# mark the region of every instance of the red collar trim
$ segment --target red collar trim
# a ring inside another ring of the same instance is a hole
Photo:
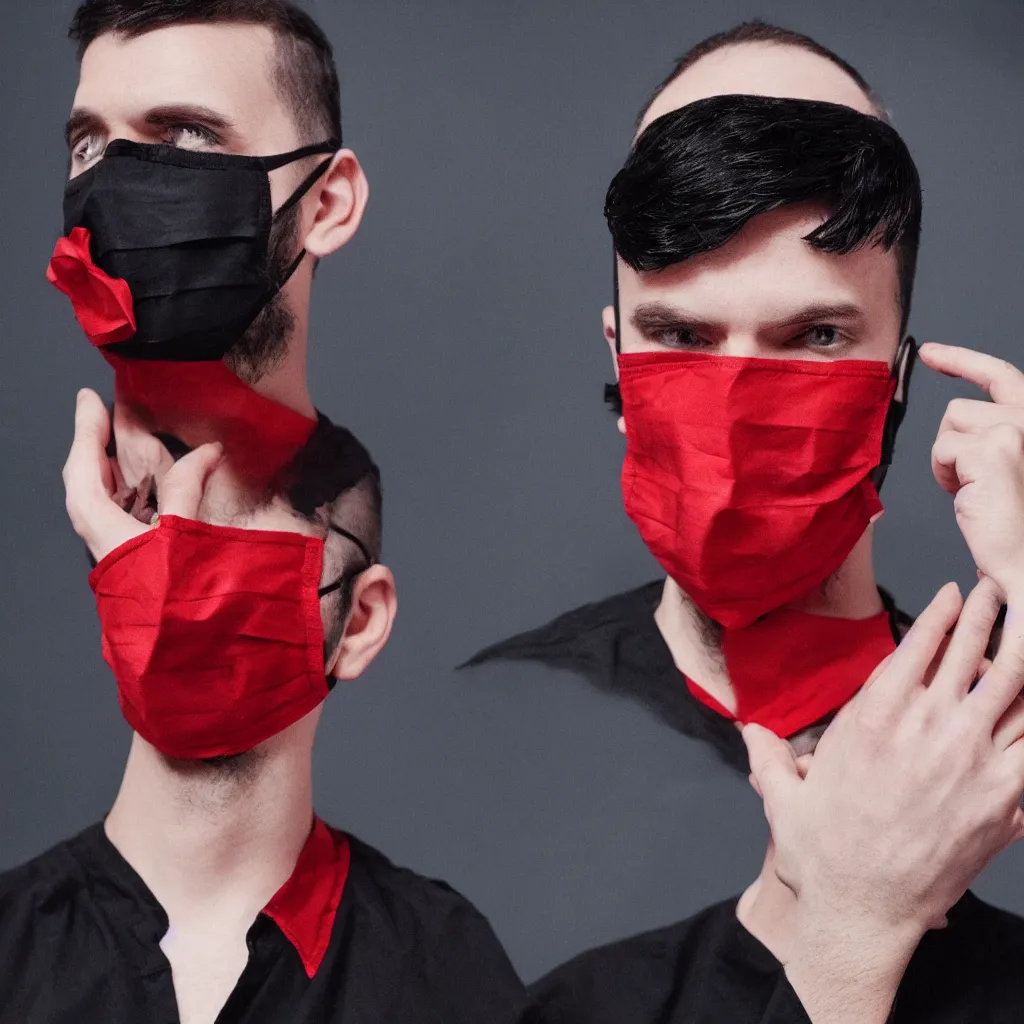
[[[309,978],[313,978],[319,968],[329,944],[338,908],[344,891],[350,864],[350,845],[345,835],[330,828],[318,818],[314,818],[313,827],[296,863],[293,873],[265,907],[263,913],[274,921],[297,951]]]

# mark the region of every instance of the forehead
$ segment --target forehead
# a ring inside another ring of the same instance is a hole
[[[155,29],[133,39],[109,32],[97,38],[84,53],[74,105],[95,112],[112,124],[134,121],[150,109],[178,105],[209,107],[228,118],[247,139],[261,139],[287,132],[292,139],[295,134],[291,118],[275,88],[276,39],[265,26],[241,24],[181,24]]]
[[[742,94],[813,100],[841,104],[870,115],[878,114],[876,108],[861,88],[846,72],[829,60],[801,48],[773,43],[743,43],[726,47],[703,57],[670,84],[656,99],[644,117],[640,131],[656,118],[695,101],[718,95]]]
[[[662,299],[679,301],[697,313],[706,313],[723,323],[774,318],[802,305],[850,303],[885,316],[897,316],[897,269],[895,253],[868,245],[843,256],[817,251],[803,239],[825,220],[825,213],[811,206],[793,206],[755,217],[727,245],[661,271],[639,274],[620,264],[620,284],[625,305]]]

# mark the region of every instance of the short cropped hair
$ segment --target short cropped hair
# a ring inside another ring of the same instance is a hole
[[[897,251],[899,299],[904,328],[909,317],[921,227],[921,187],[917,168],[903,140],[890,125],[845,106],[815,101],[728,94],[700,100],[659,117],[637,138],[623,167],[613,179],[606,196],[605,213],[618,257],[637,272],[658,271],[724,246],[754,217],[792,204],[819,203],[828,211],[827,219],[805,239],[819,251],[844,254],[870,244]]]
[[[274,73],[275,87],[290,109],[302,140],[309,143],[342,138],[340,87],[332,46],[322,30],[310,15],[289,0],[84,0],[74,14],[69,31],[69,38],[76,43],[80,59],[90,44],[102,35],[113,33],[131,39],[161,27],[192,23],[233,23],[265,26],[273,32],[277,41]]]

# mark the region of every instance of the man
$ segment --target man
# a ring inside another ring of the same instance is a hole
[[[135,732],[121,788],[105,821],[0,878],[0,1022],[44,1024],[60,1021],[304,1022],[513,1022],[522,1012],[526,994],[485,920],[452,889],[391,865],[381,854],[314,817],[311,789],[312,748],[322,701],[337,679],[357,679],[388,639],[395,612],[394,582],[379,558],[379,484],[364,449],[346,432],[321,430],[322,447],[347,461],[333,476],[349,485],[323,499],[323,455],[309,451],[294,470],[293,491],[315,505],[302,514],[280,497],[239,517],[196,518],[206,484],[223,454],[217,444],[203,445],[182,458],[163,478],[157,522],[143,525],[114,503],[115,473],[106,451],[111,421],[97,394],[84,390],[77,401],[74,442],[64,471],[70,520],[99,564],[89,579],[97,597],[105,656],[115,671],[122,708]]]
[[[115,368],[115,423],[91,391],[79,395],[74,445],[65,470],[68,511],[91,556],[104,656],[113,671],[122,711],[135,733],[121,789],[107,820],[1,879],[0,1020],[363,1021],[512,1021],[519,1017],[526,995],[486,922],[447,886],[420,878],[314,818],[311,793],[312,745],[321,703],[337,680],[358,678],[387,641],[395,613],[394,580],[380,563],[380,476],[361,443],[314,411],[306,386],[305,353],[312,264],[352,236],[366,201],[366,183],[352,153],[341,149],[338,83],[329,45],[316,25],[292,4],[267,0],[211,2],[87,0],[71,27],[82,54],[82,76],[68,128],[72,175],[65,196],[66,233],[55,251],[49,277],[69,295],[85,333]],[[118,457],[107,454],[113,427]]]
[[[729,678],[720,654],[721,640],[712,616],[698,614],[670,573],[665,579],[569,612],[546,626],[498,643],[474,656],[469,665],[500,659],[531,659],[579,673],[599,688],[639,700],[680,732],[709,742],[728,763],[745,771],[747,759],[734,718]],[[643,110],[638,121],[640,132],[660,116],[701,98],[726,93],[749,93],[842,103],[867,115],[880,113],[866,83],[850,65],[805,36],[755,22],[708,39],[683,56]],[[887,610],[892,638],[897,638],[909,621],[889,596],[875,587],[871,562],[871,533],[867,530],[841,572],[856,575],[857,596],[851,600],[842,578],[831,586],[832,594],[842,593],[841,604],[817,610],[848,619],[864,618]],[[894,433],[902,411],[914,353],[910,347],[888,427]],[[909,238],[905,247],[907,257],[904,318],[908,315],[917,238]],[[616,306],[603,310],[604,333],[615,358],[617,350]],[[822,722],[806,732],[808,743],[821,731]],[[814,596],[804,609],[814,610]],[[884,646],[885,636],[875,638]]]
[[[212,476],[206,501],[238,500],[239,491],[256,490],[302,445],[317,422],[306,379],[310,292],[315,265],[355,235],[368,199],[368,185],[355,154],[342,146],[339,84],[330,43],[309,15],[285,0],[85,0],[75,14],[70,33],[81,57],[81,75],[66,133],[70,152],[70,178],[65,201],[65,232],[51,265],[51,280],[70,295],[86,333],[115,367],[117,403],[114,426],[121,470],[129,487],[168,471],[172,457],[151,435],[174,438],[177,452],[215,439],[226,445],[226,458]],[[263,463],[255,464],[250,452],[264,445]]]
[[[658,361],[668,357],[657,356],[636,358],[629,387],[635,419],[630,424],[630,406],[627,401],[627,424],[634,453],[628,456],[624,479],[628,508],[652,550],[671,565],[673,540],[683,548],[674,575],[685,576],[689,561],[706,571],[688,576],[697,606],[671,576],[666,584],[651,585],[645,594],[631,595],[572,613],[545,629],[514,639],[479,657],[480,661],[492,656],[535,657],[561,667],[575,667],[603,687],[641,697],[679,729],[710,738],[737,766],[747,761],[736,730],[726,724],[728,719],[765,720],[796,739],[796,749],[811,750],[825,722],[860,686],[871,668],[824,693],[821,684],[835,682],[830,650],[814,651],[813,634],[815,612],[830,639],[829,649],[846,640],[844,658],[865,653],[877,641],[868,661],[890,649],[907,626],[893,613],[883,617],[868,558],[870,538],[864,531],[871,517],[861,508],[859,529],[846,524],[854,541],[834,579],[822,589],[812,585],[797,602],[790,596],[786,616],[768,615],[746,646],[734,634],[745,627],[742,589],[716,594],[712,591],[729,569],[727,555],[766,591],[798,583],[807,566],[798,559],[776,559],[773,573],[764,579],[757,575],[759,550],[754,553],[728,551],[728,545],[743,543],[734,509],[714,506],[714,486],[706,489],[705,480],[716,480],[710,467],[702,469],[699,459],[685,463],[690,472],[675,485],[703,490],[712,511],[696,507],[692,518],[680,516],[686,493],[665,503],[656,491],[670,489],[672,472],[659,464],[659,439],[671,437],[670,445],[675,445],[680,421],[696,432],[694,448],[723,465],[722,479],[743,491],[743,482],[730,475],[729,457],[749,456],[765,433],[744,432],[741,420],[734,421],[736,451],[724,450],[714,433],[723,410],[718,394],[728,395],[755,416],[746,426],[764,426],[756,420],[767,413],[765,403],[750,404],[752,388],[731,377],[728,382],[710,373],[700,394],[688,393],[685,402],[674,401],[668,384],[658,387]],[[823,349],[850,353],[848,358],[884,358],[891,363],[908,309],[915,240],[910,233],[903,252],[890,238],[891,255],[902,280],[900,288],[882,288],[869,298],[871,274],[865,267],[853,272],[860,288],[861,314],[857,323],[774,319],[760,314],[773,307],[776,313],[804,288],[822,293],[845,282],[818,275],[811,265],[801,266],[808,246],[788,250],[770,245],[773,232],[784,236],[784,224],[769,225],[767,206],[760,236],[755,222],[744,228],[747,238],[729,236],[728,226],[738,223],[725,216],[719,224],[707,208],[689,222],[695,229],[685,243],[694,247],[678,259],[668,258],[673,230],[686,239],[689,181],[678,191],[674,182],[651,204],[652,182],[637,175],[636,189],[622,188],[609,192],[609,220],[624,248],[644,237],[660,251],[646,262],[634,244],[632,270],[626,269],[622,309],[623,332],[616,331],[614,310],[606,310],[606,331],[613,346],[621,337],[623,355],[673,346],[728,356],[752,356],[759,360],[794,355],[815,345]],[[696,921],[652,937],[647,949],[641,940],[589,956],[576,965],[569,965],[538,987],[543,997],[568,1019],[650,1020],[679,1019],[747,1019],[739,1014],[766,1011],[767,998],[758,1006],[757,994],[748,1004],[741,971],[732,980],[736,1002],[700,1000],[701,984],[709,985],[709,998],[729,982],[714,973],[711,981],[701,976],[702,922]],[[653,101],[665,105],[640,119],[644,127],[675,108],[721,92],[749,92],[831,99],[874,113],[875,106],[845,66],[809,41],[762,26],[752,26],[710,41],[681,63],[682,73],[672,78]],[[959,491],[958,510],[966,507],[966,477],[950,471],[953,463],[970,448],[975,459],[993,444],[991,428],[998,424],[1005,434],[1016,430],[1017,461],[1009,464],[1019,477],[1020,430],[1012,393],[1020,374],[994,360],[964,351],[933,348],[924,355],[934,365],[985,384],[991,376],[997,380],[995,393],[1003,393],[1009,407],[989,414],[988,407],[972,402],[958,417],[969,437],[955,430],[955,409],[947,418],[935,458],[938,477],[950,490]],[[1020,514],[1019,503],[1005,494],[987,504],[987,530],[979,529],[982,502],[974,500],[971,515],[960,518],[978,565],[1002,580],[1014,560],[1012,545],[1001,544],[997,554],[986,538],[1006,535]],[[736,924],[735,906],[718,909],[708,929],[724,928],[740,950],[756,948],[747,929]],[[681,127],[675,137],[653,140],[649,152],[663,155],[677,145],[681,151],[689,141],[698,152],[705,138],[693,144],[692,123]],[[764,949],[741,967],[769,976],[778,975],[779,961]],[[766,464],[760,471],[761,498],[771,499],[764,486],[789,474],[790,466]],[[690,165],[682,171],[684,177],[692,175],[712,190],[718,183],[708,168]],[[759,668],[758,660],[765,659],[791,673],[783,683]],[[812,221],[799,226],[790,240],[801,241],[822,225]],[[764,74],[774,68],[779,82],[768,76],[755,83],[750,81],[748,63]],[[996,472],[990,465],[980,476],[990,483],[1008,468],[1003,458]],[[761,191],[753,187],[730,210],[734,217],[752,195],[763,198]],[[804,461],[803,472],[826,473],[830,467],[825,463]],[[776,538],[766,528],[772,521],[759,522],[758,545]],[[976,929],[969,912],[959,918],[967,921],[966,933],[996,926],[991,919]],[[891,636],[865,629],[873,619],[879,625],[887,618]],[[787,426],[806,429],[805,410],[793,405],[797,419]],[[784,443],[773,449],[770,441],[763,446],[775,456],[792,456]],[[842,431],[843,411],[836,409],[829,429]],[[818,317],[823,306],[831,305],[830,318],[843,315],[837,303],[819,302]],[[881,449],[881,424],[875,421],[875,454]],[[889,351],[872,348],[881,336],[888,337]],[[728,528],[715,536],[715,511]],[[777,392],[780,403],[797,394],[781,387]],[[837,552],[819,547],[813,554],[833,559]],[[878,315],[889,318],[889,325],[879,333]],[[895,309],[888,296],[901,292],[901,302]],[[885,863],[872,859],[870,863],[884,876]],[[997,446],[1005,451],[1013,448],[1009,436]],[[970,994],[976,997],[982,981],[978,977]],[[830,65],[820,77],[800,71],[820,70]],[[731,166],[729,154],[714,167]],[[875,310],[874,318],[862,316],[866,306]],[[808,461],[815,456],[810,446],[802,454]],[[686,526],[695,537],[678,538]],[[746,155],[738,150],[731,155],[740,163]],[[719,611],[719,616],[703,614],[709,606]],[[648,388],[640,380],[641,373],[654,383]],[[706,952],[730,957],[729,949]],[[877,833],[867,833],[861,840],[870,843]],[[681,685],[680,668],[687,677],[686,689]],[[877,258],[870,246],[861,255]],[[999,848],[998,843],[986,848],[989,856]],[[849,100],[852,92],[859,92],[859,103]],[[693,969],[693,983],[689,988],[687,971]],[[682,261],[699,253],[689,267]],[[983,858],[971,864],[976,871],[984,862]],[[645,302],[630,290],[644,291]],[[902,382],[897,364],[897,392]],[[791,292],[779,283],[798,286]],[[804,127],[815,137],[813,123]],[[655,407],[644,411],[645,399]],[[745,301],[748,296],[760,296],[751,303]],[[701,420],[711,424],[702,432]],[[704,320],[697,314],[713,312]],[[834,87],[836,94],[821,96]],[[801,622],[804,631],[791,628]],[[820,697],[832,707],[818,704]],[[673,1002],[669,989],[679,997]],[[763,289],[770,283],[771,296]],[[792,168],[797,178],[802,169]],[[950,904],[961,894],[954,892]]]

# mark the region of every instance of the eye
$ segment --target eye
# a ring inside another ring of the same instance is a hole
[[[658,344],[671,348],[691,349],[704,347],[707,343],[694,329],[686,327],[674,327],[670,328],[652,330],[649,334],[649,339]]]
[[[168,127],[164,133],[163,141],[178,148],[189,150],[196,150],[219,145],[222,140],[211,130],[203,126],[195,124],[181,124]]]
[[[820,349],[834,349],[845,345],[850,339],[835,327],[827,325],[816,325],[801,333],[799,340],[810,347]]]
[[[103,137],[95,132],[81,137],[73,143],[71,152],[73,169],[80,170],[103,154],[105,147],[105,141]]]

